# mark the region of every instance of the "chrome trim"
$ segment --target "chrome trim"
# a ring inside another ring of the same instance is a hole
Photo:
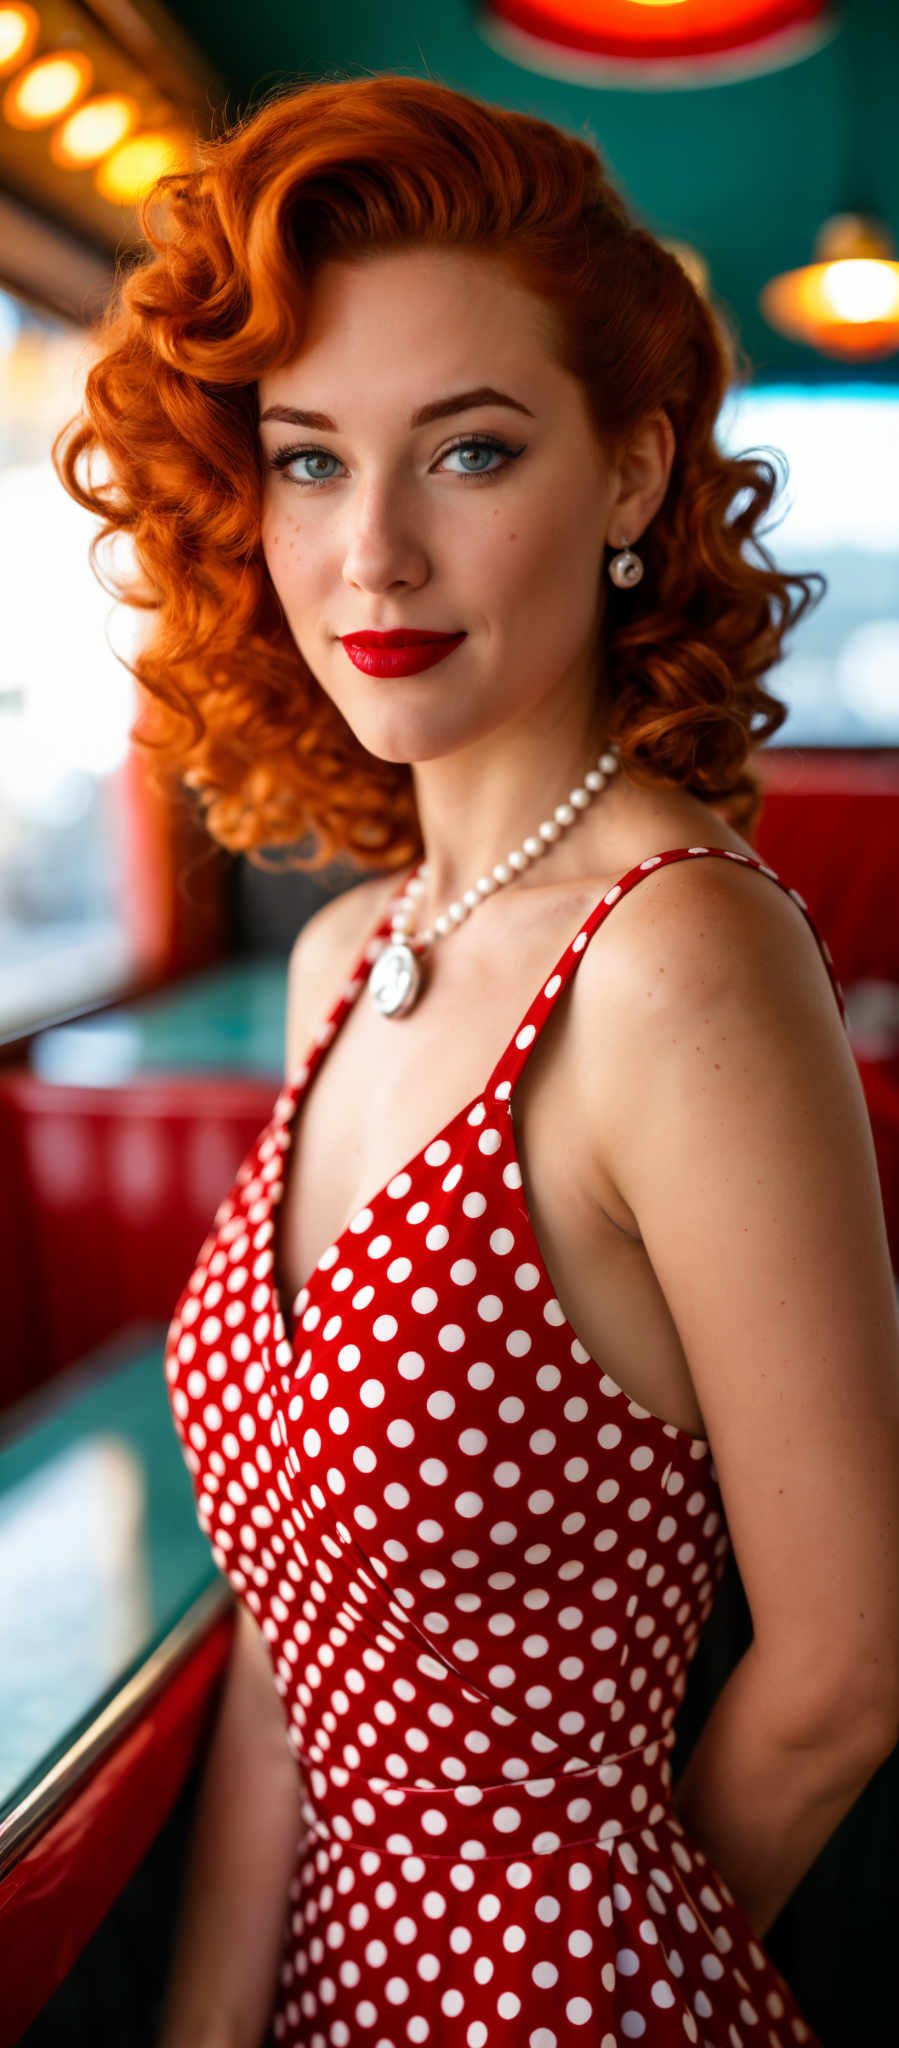
[[[48,1825],[57,1807],[62,1807],[88,1771],[137,1719],[142,1709],[163,1687],[181,1662],[221,1615],[235,1604],[229,1582],[218,1576],[200,1595],[143,1664],[62,1756],[0,1823],[0,1879],[20,1858],[36,1836]]]

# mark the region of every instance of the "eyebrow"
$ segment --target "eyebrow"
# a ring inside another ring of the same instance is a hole
[[[516,399],[489,386],[481,386],[473,390],[453,395],[428,403],[412,415],[409,424],[412,430],[460,412],[489,405],[511,407],[534,418],[529,408]],[[336,432],[340,431],[336,422],[326,414],[301,410],[291,406],[270,406],[260,416],[260,421],[277,420],[314,429]]]

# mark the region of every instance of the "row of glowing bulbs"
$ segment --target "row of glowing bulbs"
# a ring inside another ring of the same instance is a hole
[[[48,142],[52,159],[60,168],[80,170],[96,166],[93,182],[101,196],[115,204],[133,205],[158,177],[179,167],[184,157],[184,142],[168,131],[156,130],[135,134],[142,117],[140,105],[131,95],[109,91],[89,96],[95,70],[89,57],[80,50],[59,50],[31,58],[40,33],[39,12],[24,0],[14,0],[14,4],[0,4],[0,78],[12,72],[2,98],[2,116],[11,127],[30,131],[54,125]]]

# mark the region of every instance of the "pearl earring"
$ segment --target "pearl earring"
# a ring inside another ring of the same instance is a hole
[[[612,581],[620,588],[629,588],[636,585],[642,579],[644,572],[644,565],[638,554],[630,548],[626,539],[622,539],[620,543],[621,551],[615,554],[609,565],[608,573]]]

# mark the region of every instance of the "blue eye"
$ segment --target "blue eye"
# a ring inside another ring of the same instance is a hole
[[[524,451],[524,446],[513,450],[498,437],[484,432],[461,439],[444,451],[441,462],[451,454],[472,449],[485,450],[505,458],[497,469],[463,469],[453,473],[468,476],[477,480],[499,474],[509,461],[516,460]],[[331,452],[321,446],[308,446],[301,448],[288,448],[277,451],[270,459],[268,466],[276,471],[286,473],[297,461],[318,459],[335,463],[338,459]],[[316,489],[335,480],[329,475],[322,477],[287,477],[288,481],[303,489]]]

